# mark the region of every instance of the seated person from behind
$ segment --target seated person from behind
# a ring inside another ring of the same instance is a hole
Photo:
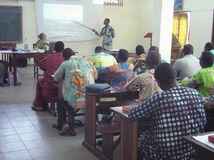
[[[156,67],[160,62],[160,54],[157,52],[153,50],[154,51],[149,51],[147,55],[146,56],[146,60],[145,64],[147,69],[146,72],[136,76],[135,71],[136,73],[137,68],[144,62],[140,61],[136,64],[129,78],[128,82],[125,87],[127,90],[131,91],[135,91],[139,90],[139,104],[142,104],[143,102],[154,94],[162,91],[159,87],[155,79],[154,78],[154,72]]]
[[[117,62],[115,58],[113,58],[115,57],[109,54],[105,53],[104,54],[104,50],[101,46],[97,46],[95,49],[95,54],[92,54],[88,59],[88,60],[92,61],[93,64],[96,68],[98,72],[103,69],[105,69],[105,68],[115,64],[117,64]]]
[[[65,84],[64,89],[63,97],[62,98],[58,100],[57,106],[57,110],[58,116],[57,124],[52,126],[55,128],[61,129],[60,134],[61,135],[65,134],[68,129],[72,129],[73,130],[70,130],[72,135],[76,135],[73,129],[75,124],[70,124],[73,126],[69,126],[67,123],[66,116],[66,109],[67,105],[69,105],[69,109],[74,111],[74,109],[76,109],[83,108],[85,104],[85,98],[84,93],[81,92],[76,89],[79,88],[85,88],[85,86],[89,84],[93,84],[95,79],[97,78],[97,72],[91,61],[86,60],[75,56],[71,56],[70,59],[62,63],[54,75],[54,79],[56,82],[60,82],[64,81]],[[75,54],[72,50],[72,55],[76,55]]]
[[[166,63],[166,60],[162,59],[161,58],[161,54],[159,52],[159,48],[156,46],[151,46],[148,51],[148,52],[151,51],[155,51],[159,53],[160,55],[161,62],[159,63]]]
[[[202,97],[207,97],[211,96],[209,93],[208,88],[213,88],[214,84],[214,65],[213,67],[214,56],[211,52],[205,51],[203,52],[202,53],[200,59],[200,64],[202,68],[197,72],[190,78],[186,78],[182,81],[182,85],[185,86],[198,89]]]
[[[50,45],[46,42],[47,38],[46,34],[44,33],[40,33],[38,36],[39,39],[34,46],[34,48],[41,49],[47,51],[47,46]]]
[[[47,56],[38,62],[38,66],[41,67],[39,68],[45,71],[45,76],[37,81],[36,90],[36,96],[31,109],[40,111],[42,110],[46,107],[48,102],[54,102],[58,100],[58,84],[54,79],[52,76],[64,60],[63,55],[62,57],[62,52],[64,49],[64,43],[60,41],[59,41],[55,44],[55,48],[53,49],[57,52],[55,54],[51,54]]]
[[[154,76],[163,92],[155,94],[144,102],[143,104],[137,107],[131,109],[129,113],[129,118],[132,120],[138,120],[146,116],[151,116],[151,129],[146,131],[139,136],[143,139],[139,144],[139,149],[143,155],[145,159],[158,160],[162,159],[165,160],[177,159],[182,160],[186,159],[187,160],[194,159],[195,153],[195,147],[190,143],[184,140],[183,136],[189,135],[196,134],[203,132],[206,121],[206,117],[203,104],[201,103],[202,99],[200,95],[196,90],[189,88],[178,86],[176,86],[176,79],[174,71],[170,64],[166,63],[162,63],[156,67],[155,71]]]
[[[186,44],[188,45],[185,45],[182,51],[184,55],[184,57],[180,59],[176,60],[176,61],[173,66],[174,70],[177,72],[177,76],[179,80],[181,80],[186,77],[189,77],[196,73],[197,71],[201,69],[201,67],[199,63],[199,59],[198,59],[194,56],[193,55],[193,46],[190,44]]]
[[[208,51],[214,54],[214,44],[210,42],[207,42],[204,47],[204,51]]]
[[[136,57],[132,58],[128,60],[128,63],[132,63],[134,66],[136,64],[138,60],[142,60],[145,61],[145,56],[146,54],[143,46],[139,45],[135,47],[137,48],[135,49],[136,53]],[[144,65],[142,66],[139,68],[138,67],[137,74],[139,74],[144,73],[146,70],[145,66]]]
[[[113,65],[99,71],[99,79],[105,81],[105,82],[109,82],[110,84],[115,86],[115,85],[119,86],[121,85],[125,85],[128,79],[130,73],[133,69],[134,68],[133,64],[127,63],[127,62],[129,55],[128,51],[124,49],[120,49],[118,52],[116,57],[118,64]]]

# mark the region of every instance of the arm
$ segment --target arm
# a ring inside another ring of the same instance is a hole
[[[38,63],[39,68],[45,71],[47,69],[48,65],[48,57],[50,56],[48,56],[44,57],[42,60],[41,59]]]
[[[96,35],[101,37],[101,35],[102,37],[104,33],[104,29],[103,27],[100,33],[99,34],[96,30],[92,29],[93,33],[94,31]]]
[[[141,84],[141,80],[140,76],[138,76],[134,78],[129,82],[125,85],[125,89],[129,90],[130,91],[136,91],[140,89]],[[133,74],[133,72],[130,73]]]
[[[132,120],[138,120],[142,118],[142,117],[151,116],[152,114],[153,111],[154,113],[154,105],[152,108],[152,103],[153,97],[152,97],[147,100],[141,105],[137,107],[131,109],[131,111],[129,113],[128,117]]]
[[[62,82],[64,80],[65,74],[65,66],[66,62],[63,62],[57,70],[54,75],[54,80],[58,82]]]
[[[182,82],[182,85],[186,87],[195,88],[196,88],[200,85],[204,83],[201,81],[201,75],[200,70],[190,78],[184,78]]]
[[[113,39],[115,36],[115,32],[113,28],[112,29],[112,34],[111,35]]]

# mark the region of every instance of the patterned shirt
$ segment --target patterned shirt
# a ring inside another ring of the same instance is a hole
[[[206,123],[206,117],[203,104],[201,103],[202,99],[199,93],[193,89],[179,86],[170,89],[164,92],[156,94],[147,100],[141,105],[132,109],[129,114],[129,119],[136,120],[146,116],[151,116],[151,123],[152,127],[151,130],[146,133],[143,141],[142,142],[142,148],[144,152],[147,156],[153,160],[165,160],[169,159],[178,160],[188,160],[193,158],[195,154],[195,150],[193,145],[182,139],[183,136],[188,135],[197,134],[203,132],[204,127]]]
[[[137,76],[134,75],[136,75],[135,72],[132,72],[129,78],[128,83],[125,87],[127,90],[131,91],[135,91],[139,90],[139,104],[142,104],[143,102],[154,94],[162,91],[159,87],[154,77],[154,69],[150,69],[152,70],[147,70],[146,72],[141,74]]]
[[[92,54],[88,59],[88,60],[92,61],[93,64],[96,68],[98,72],[103,69],[105,69],[105,68],[115,64],[117,64],[117,63],[116,59],[112,55],[104,53],[94,53],[96,54]]]
[[[130,58],[128,61],[128,63],[133,63],[131,64],[136,65],[137,61],[140,60],[145,61],[145,53],[142,54],[137,56],[133,58]],[[145,72],[146,70],[146,66],[144,65],[140,67],[137,69],[137,75],[138,75]]]
[[[108,50],[112,49],[112,40],[115,36],[115,33],[113,27],[112,27],[108,25],[109,26],[104,26],[101,31],[100,33],[96,32],[94,33],[97,35],[101,37],[102,36],[103,36],[103,40],[102,45],[104,49]]]
[[[133,64],[129,64],[126,62],[121,62],[121,63],[110,66],[105,69],[99,71],[99,79],[103,80],[104,81],[110,82],[111,85],[118,85],[116,86],[123,85],[123,87],[126,83],[128,79],[130,73],[133,69]]]
[[[46,52],[47,48],[45,41],[43,41],[39,39],[36,43],[34,47],[38,49],[44,49]]]
[[[188,79],[184,79],[182,82],[183,87],[184,86],[187,86],[193,88],[197,88],[197,86],[200,93],[202,96],[203,97],[207,97],[211,96],[208,91],[208,88],[214,88],[214,65],[213,67],[209,67],[200,69],[200,70],[193,75],[192,78]]]
[[[63,62],[54,75],[54,77],[55,81],[60,82],[64,81],[64,91],[63,98],[74,108],[79,108],[84,107],[84,95],[83,93],[78,91],[77,88],[85,88],[85,86],[89,84],[93,84],[95,79],[97,78],[97,72],[95,68],[93,67],[92,63],[83,59],[73,56],[68,60],[64,62]]]

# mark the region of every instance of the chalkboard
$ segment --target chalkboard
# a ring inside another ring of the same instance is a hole
[[[22,42],[22,7],[18,6],[0,6],[0,43],[5,42],[14,43],[18,43]]]

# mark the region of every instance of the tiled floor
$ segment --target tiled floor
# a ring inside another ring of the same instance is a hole
[[[1,87],[0,90],[0,160],[98,160],[90,152],[81,145],[84,135],[84,127],[80,127],[76,129],[77,136],[59,136],[57,130],[51,127],[53,123],[56,123],[56,118],[52,117],[50,113],[46,111],[42,112],[36,112],[32,111],[30,107],[34,98],[35,94],[35,85],[37,80],[33,78],[33,66],[29,66],[26,68],[19,68],[20,74],[22,81],[22,85],[13,87]]]

